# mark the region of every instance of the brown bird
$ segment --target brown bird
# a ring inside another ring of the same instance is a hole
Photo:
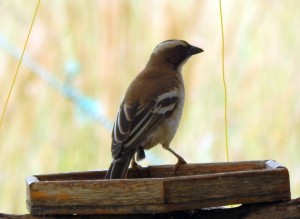
[[[170,148],[170,143],[176,132],[182,113],[184,102],[184,85],[182,77],[182,67],[189,58],[193,55],[203,52],[202,48],[195,47],[184,41],[180,40],[168,40],[161,43],[154,49],[144,70],[133,80],[128,89],[119,110],[112,133],[112,142],[111,149],[113,160],[105,177],[107,179],[115,179],[126,178],[129,165],[132,159],[132,167],[138,167],[137,161],[145,158],[144,149],[149,149],[160,143],[164,149],[169,151],[177,157],[178,161],[175,167],[176,172],[181,164],[187,163],[183,158]]]

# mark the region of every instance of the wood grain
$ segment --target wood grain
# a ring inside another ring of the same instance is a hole
[[[158,213],[196,209],[224,205],[279,201],[290,199],[289,173],[287,169],[274,161],[246,161],[242,162],[212,163],[208,164],[189,164],[181,166],[179,171],[174,176],[174,166],[168,165],[147,167],[142,170],[130,169],[129,174],[129,179],[113,180],[103,180],[106,171],[96,171],[32,176],[27,179],[27,205],[30,212],[35,215],[52,214],[137,214]]]
[[[258,219],[267,219],[271,218],[273,219],[300,218],[300,198],[288,201],[280,202],[263,203],[243,205],[235,208],[223,208],[199,209],[192,211],[181,211],[166,213],[152,214],[108,215],[50,215],[45,218],[50,219],[63,219],[61,218],[70,219],[136,219]],[[7,219],[44,219],[45,216],[24,215],[0,214],[0,218]]]

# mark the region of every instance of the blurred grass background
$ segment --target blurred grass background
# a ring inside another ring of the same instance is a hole
[[[184,78],[186,86],[186,103],[183,117],[172,147],[189,162],[218,162],[226,160],[223,115],[224,105],[221,69],[221,34],[218,1],[202,0],[169,1],[105,0],[44,0],[41,4],[29,43],[25,54],[48,71],[64,85],[72,86],[98,103],[98,109],[110,121],[114,120],[121,100],[127,87],[131,81],[144,66],[154,47],[162,41],[173,38],[182,39],[203,48],[205,52],[192,58],[184,67]],[[229,152],[231,161],[246,160],[275,159],[290,170],[292,197],[300,197],[300,168],[299,164],[300,150],[300,76],[298,68],[300,53],[300,6],[298,0],[280,1],[272,0],[266,1],[254,0],[250,1],[226,0],[223,4],[223,15],[225,32],[225,63],[229,102]],[[33,70],[23,65],[20,70],[0,133],[0,212],[25,213],[25,178],[30,175],[72,171],[81,171],[107,168],[111,160],[110,151],[110,130],[78,110],[79,106],[68,100],[63,95],[34,74]],[[16,48],[21,49],[24,44],[37,0],[0,0],[0,36]],[[1,47],[0,52],[0,113],[3,108],[18,60]],[[177,161],[159,146],[148,152],[143,165],[173,163]]]

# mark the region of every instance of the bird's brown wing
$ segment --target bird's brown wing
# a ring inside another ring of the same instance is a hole
[[[115,158],[120,154],[122,147],[123,143],[128,139],[128,136],[130,136],[130,132],[132,128],[132,124],[135,119],[137,110],[137,104],[134,104],[130,105],[124,104],[124,100],[120,107],[112,132],[112,145],[111,147],[112,157]]]
[[[140,106],[137,104],[128,105],[123,102],[121,106],[113,129],[112,136],[112,155],[114,159],[122,159],[123,155],[132,150],[136,150],[142,141],[167,117],[171,114],[176,107],[179,98],[178,97],[176,92],[168,92],[161,95],[146,106]]]

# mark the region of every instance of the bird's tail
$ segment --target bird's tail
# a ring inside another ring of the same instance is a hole
[[[134,154],[134,152],[130,152],[126,154],[126,155],[119,159],[114,159],[111,164],[105,176],[105,179],[123,179],[127,177],[127,173],[130,162]]]

